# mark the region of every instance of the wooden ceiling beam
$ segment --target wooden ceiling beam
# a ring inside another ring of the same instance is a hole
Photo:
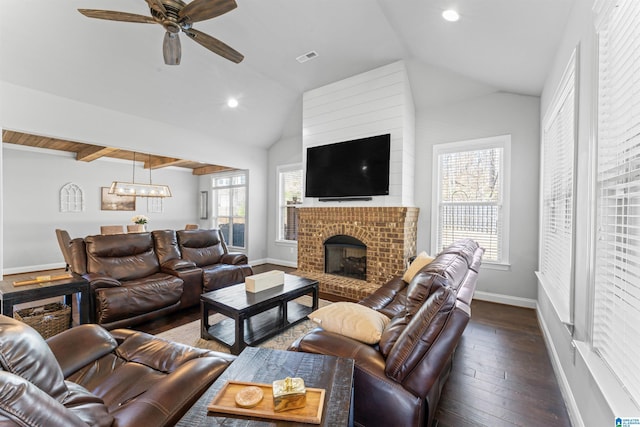
[[[182,160],[184,159],[180,159],[160,156],[153,156],[153,154],[150,158],[150,166],[149,164],[149,160],[146,160],[144,167],[147,168],[151,167],[151,169],[156,169],[171,166],[178,166],[186,161]]]
[[[227,167],[225,166],[213,165],[209,165],[207,166],[199,167],[193,169],[193,175],[203,175],[226,171],[234,170],[234,168]]]
[[[76,160],[79,161],[90,162],[103,157],[107,156],[118,150],[115,148],[92,145],[88,145],[76,153]]]

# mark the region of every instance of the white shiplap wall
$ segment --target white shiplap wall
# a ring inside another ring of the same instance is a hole
[[[391,133],[390,187],[388,196],[374,196],[372,201],[342,202],[318,202],[317,198],[305,199],[306,206],[358,206],[414,206],[415,134],[415,111],[405,65],[403,61],[399,61],[304,93],[303,98],[303,158],[306,167],[306,148],[388,133]]]

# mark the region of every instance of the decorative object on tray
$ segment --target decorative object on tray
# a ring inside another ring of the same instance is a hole
[[[235,397],[235,401],[238,406],[242,408],[252,408],[256,406],[263,399],[264,395],[262,389],[256,386],[247,386],[242,389],[236,393]]]
[[[277,380],[273,382],[273,387],[274,411],[279,412],[302,408],[306,407],[306,391],[303,379],[287,377],[283,380]]]
[[[279,270],[272,270],[266,272],[252,275],[245,278],[245,287],[247,292],[255,293],[275,287],[284,284],[284,272]]]
[[[137,231],[142,232],[146,231],[146,224],[148,223],[149,219],[147,216],[143,215],[136,215],[132,217],[131,221],[136,225],[140,226],[141,230]]]
[[[279,420],[291,421],[303,423],[320,424],[321,422],[326,391],[318,388],[306,388],[305,399],[307,404],[300,408],[277,412],[274,406],[274,392],[272,384],[265,384],[235,381],[230,380],[226,382],[222,388],[207,407],[209,411],[221,413],[256,417]],[[239,392],[248,387],[258,387],[263,393],[264,398],[251,408],[244,408],[239,406],[236,402],[236,396]]]

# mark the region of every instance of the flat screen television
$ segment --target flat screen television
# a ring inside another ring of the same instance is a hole
[[[343,142],[307,148],[305,197],[332,198],[365,197],[389,194],[389,186],[390,134],[376,136]]]

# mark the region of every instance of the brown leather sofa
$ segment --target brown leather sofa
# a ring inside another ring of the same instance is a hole
[[[387,315],[391,320],[382,333],[381,341],[375,345],[366,344],[347,337],[316,328],[292,344],[289,350],[316,353],[351,358],[355,359],[354,386],[354,424],[358,426],[431,426],[441,392],[450,372],[456,346],[470,318],[470,306],[475,288],[483,250],[473,240],[465,239],[455,243],[443,251],[429,264],[421,269],[408,284],[399,277],[394,278],[359,303]]]
[[[197,241],[204,245],[199,247],[181,247],[175,230],[160,230],[152,232],[88,236],[83,239],[73,239],[69,244],[71,271],[84,277],[91,283],[91,320],[109,329],[130,326],[150,320],[179,309],[198,304],[200,295],[206,290],[242,282],[246,276],[253,274],[245,254],[229,253],[219,230],[189,230],[188,241]]]
[[[174,425],[233,360],[235,356],[168,342],[143,333],[126,330],[107,331],[98,325],[83,325],[65,331],[46,341],[32,328],[12,318],[0,314],[0,413],[0,426],[93,426],[110,427],[147,426],[154,427]]]

